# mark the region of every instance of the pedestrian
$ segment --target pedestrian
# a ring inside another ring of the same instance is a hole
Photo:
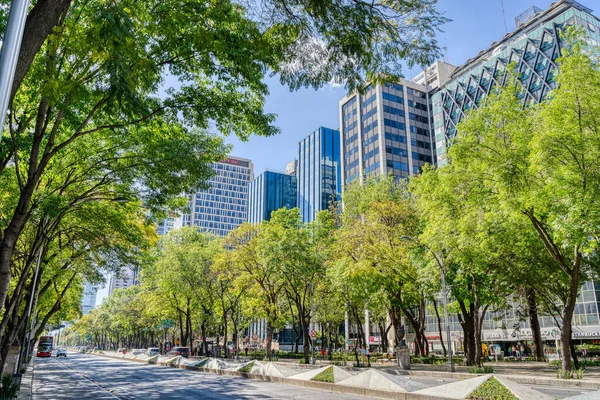
[[[520,349],[520,356],[522,357],[526,356],[526,353],[525,348],[523,344],[521,344]]]
[[[245,356],[248,357],[248,347],[246,344],[245,349]]]

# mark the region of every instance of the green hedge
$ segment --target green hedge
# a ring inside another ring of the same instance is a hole
[[[518,400],[518,398],[514,396],[510,390],[493,377],[491,377],[477,388],[476,390],[469,395],[468,399],[481,400]]]

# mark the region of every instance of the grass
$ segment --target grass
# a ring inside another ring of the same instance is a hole
[[[6,373],[2,375],[1,382],[2,386],[0,389],[0,399],[3,400],[16,399],[19,391],[19,384],[15,381],[10,373]]]
[[[331,366],[326,369],[312,378],[311,380],[313,381],[326,382],[331,383],[335,383],[334,381],[334,377],[333,366]]]
[[[239,372],[246,373],[250,373],[253,367],[255,362],[253,361],[250,362],[238,370]]]
[[[479,400],[518,400],[518,398],[507,388],[496,379],[493,377],[491,377],[477,388],[476,390],[469,395],[468,399]]]

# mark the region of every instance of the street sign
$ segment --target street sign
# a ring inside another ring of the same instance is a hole
[[[165,328],[172,328],[174,326],[175,322],[172,320],[163,320],[162,323],[162,327]]]
[[[258,334],[254,333],[252,336],[252,338],[254,341],[258,340]]]
[[[314,340],[317,336],[317,331],[313,329],[313,330],[310,331],[310,337]]]

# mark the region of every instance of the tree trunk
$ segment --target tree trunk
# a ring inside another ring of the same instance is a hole
[[[464,348],[466,363],[468,365],[474,365],[476,360],[475,359],[475,340],[474,311],[474,307],[471,303],[468,310],[462,300],[457,300],[461,309],[461,313],[458,314],[461,325],[463,329],[464,341]]]
[[[272,361],[272,349],[273,329],[272,324],[267,319],[267,341],[266,356],[269,361]]]
[[[54,28],[60,23],[61,18],[68,10],[72,0],[38,0],[29,13],[26,22],[16,67],[9,104],[11,103],[16,93],[27,73],[36,55],[39,51],[48,36],[52,33]]]
[[[299,308],[298,311],[300,321],[303,335],[303,347],[304,363],[309,364],[310,351],[311,347],[309,331],[308,332],[309,326],[309,322],[304,312],[304,310]]]
[[[561,338],[562,366],[562,371],[572,371],[571,360],[571,349],[572,327],[572,320],[579,287],[578,283],[579,267],[574,268],[570,283],[569,294],[567,301],[563,308]],[[573,276],[577,277],[574,280]]]
[[[526,298],[527,300],[530,325],[532,331],[533,343],[533,356],[536,361],[543,361],[545,357],[544,353],[543,344],[541,333],[541,329],[538,317],[536,296],[534,288],[528,287],[526,289]]]
[[[445,344],[443,338],[443,334],[441,324],[441,320],[438,309],[436,300],[433,297],[433,303],[434,309],[436,316],[437,321],[438,331],[443,352],[443,356],[447,356],[447,352]]]

